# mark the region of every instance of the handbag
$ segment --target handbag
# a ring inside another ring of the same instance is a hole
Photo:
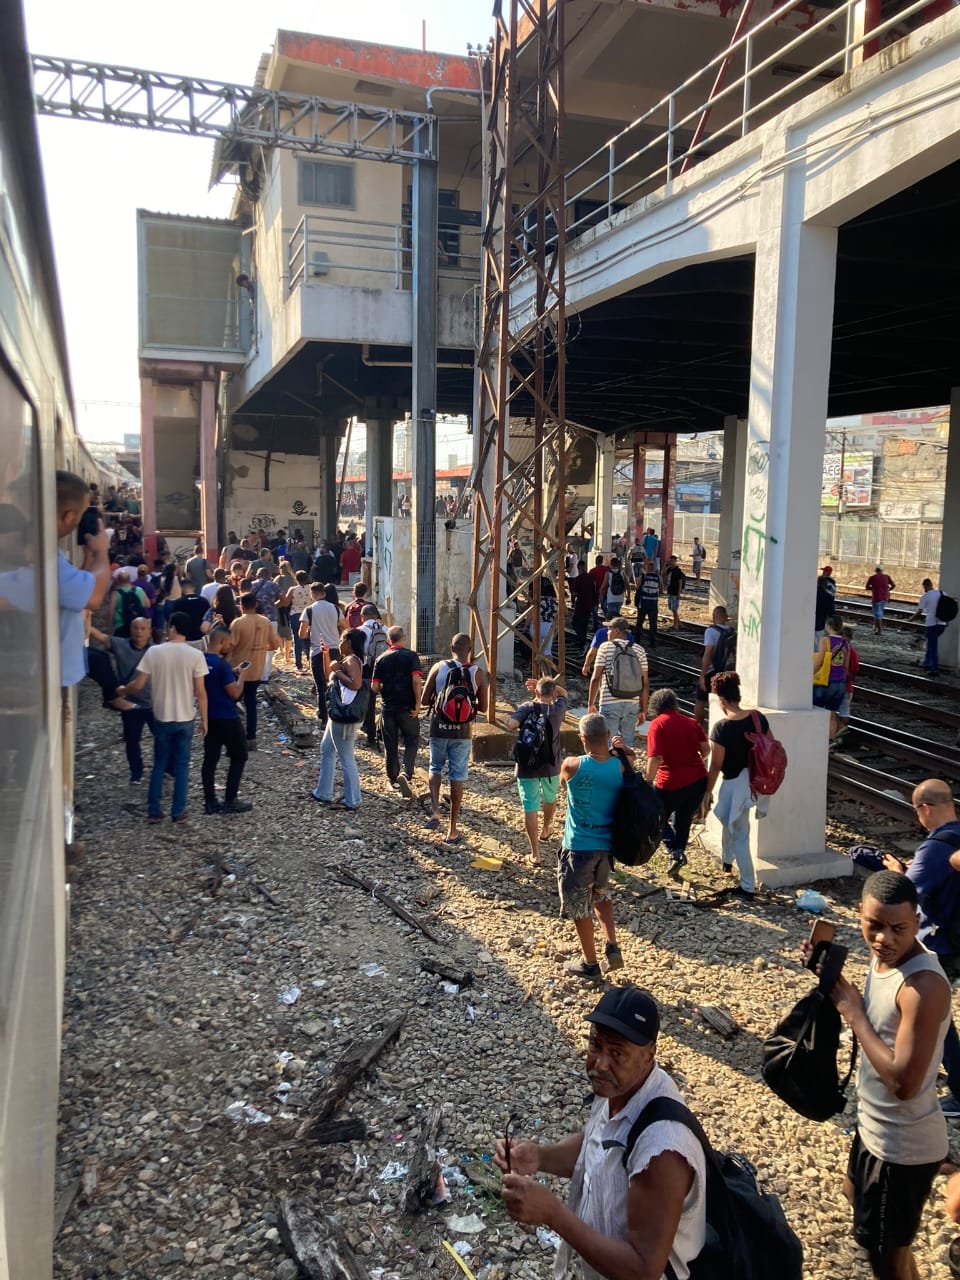
[[[342,686],[340,681],[333,677],[328,684],[326,690],[326,699],[330,721],[337,723],[361,723],[364,719],[371,694],[370,680],[364,679],[352,700],[345,704],[342,698]]]
[[[829,646],[818,669],[814,671],[813,678],[813,685],[822,687],[828,685],[832,660],[832,650]]]

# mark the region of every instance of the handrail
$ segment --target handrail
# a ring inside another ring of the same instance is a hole
[[[778,25],[786,15],[804,6],[804,0],[787,0],[764,19],[744,32],[663,98],[613,135],[606,143],[566,172],[568,193],[572,177],[595,165],[598,175],[566,198],[568,237],[588,225],[608,217],[642,187],[649,190],[662,179],[669,183],[677,170],[706,149],[716,150],[719,139],[727,135],[746,136],[759,113],[769,114],[775,106],[840,63],[844,73],[854,65],[854,55],[929,7],[940,0],[916,0],[859,36],[854,33],[855,13],[862,0],[845,0],[757,63],[753,59],[757,35]],[[758,78],[806,42],[830,30],[838,31],[839,43],[836,49],[769,95],[759,100],[755,91]],[[743,51],[743,73],[681,116],[678,110],[680,99],[706,75],[729,61]],[[693,139],[686,147],[679,145],[679,132],[704,113],[737,94],[741,96],[740,112],[716,134]],[[658,149],[665,153],[665,161],[618,192],[615,179],[642,157]],[[624,152],[624,140],[665,112],[668,123],[654,137]],[[577,202],[605,188],[605,198],[597,199],[595,208],[578,218],[573,217]]]

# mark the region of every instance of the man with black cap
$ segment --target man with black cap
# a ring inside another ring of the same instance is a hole
[[[628,986],[607,990],[586,1020],[592,1024],[586,1059],[587,1075],[596,1098],[584,1129],[552,1145],[509,1137],[498,1142],[494,1160],[503,1173],[503,1201],[513,1220],[554,1230],[565,1241],[558,1252],[554,1275],[596,1280],[626,1275],[661,1277],[669,1266],[673,1275],[686,1280],[690,1263],[704,1247],[706,1226],[706,1171],[703,1150],[694,1134],[677,1120],[655,1120],[644,1128],[628,1151],[628,1137],[636,1120],[653,1100],[663,1098],[683,1103],[677,1087],[655,1058],[660,1013],[652,996],[643,988]],[[541,1172],[572,1180],[567,1203],[534,1177]]]

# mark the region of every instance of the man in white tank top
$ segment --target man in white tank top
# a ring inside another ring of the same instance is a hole
[[[951,988],[936,956],[919,941],[918,893],[912,882],[898,872],[877,872],[865,882],[861,904],[861,929],[873,957],[863,995],[842,976],[830,996],[859,1041],[861,1056],[857,1082],[858,1113],[857,1128],[849,1159],[845,1191],[854,1208],[854,1239],[869,1252],[873,1274],[886,1280],[913,1280],[918,1274],[911,1247],[929,1191],[948,1149],[946,1122],[938,1102],[936,1082],[943,1042],[951,1017]]]

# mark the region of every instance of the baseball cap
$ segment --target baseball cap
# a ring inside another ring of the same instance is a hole
[[[364,605],[361,611],[361,617],[369,619],[372,618],[379,618],[379,610],[373,603]]]
[[[660,1023],[658,1007],[652,995],[645,989],[631,985],[608,990],[585,1020],[611,1030],[637,1045],[648,1045],[657,1039]]]
[[[831,565],[827,565],[822,568],[821,572],[825,575],[832,575],[833,570]]]

